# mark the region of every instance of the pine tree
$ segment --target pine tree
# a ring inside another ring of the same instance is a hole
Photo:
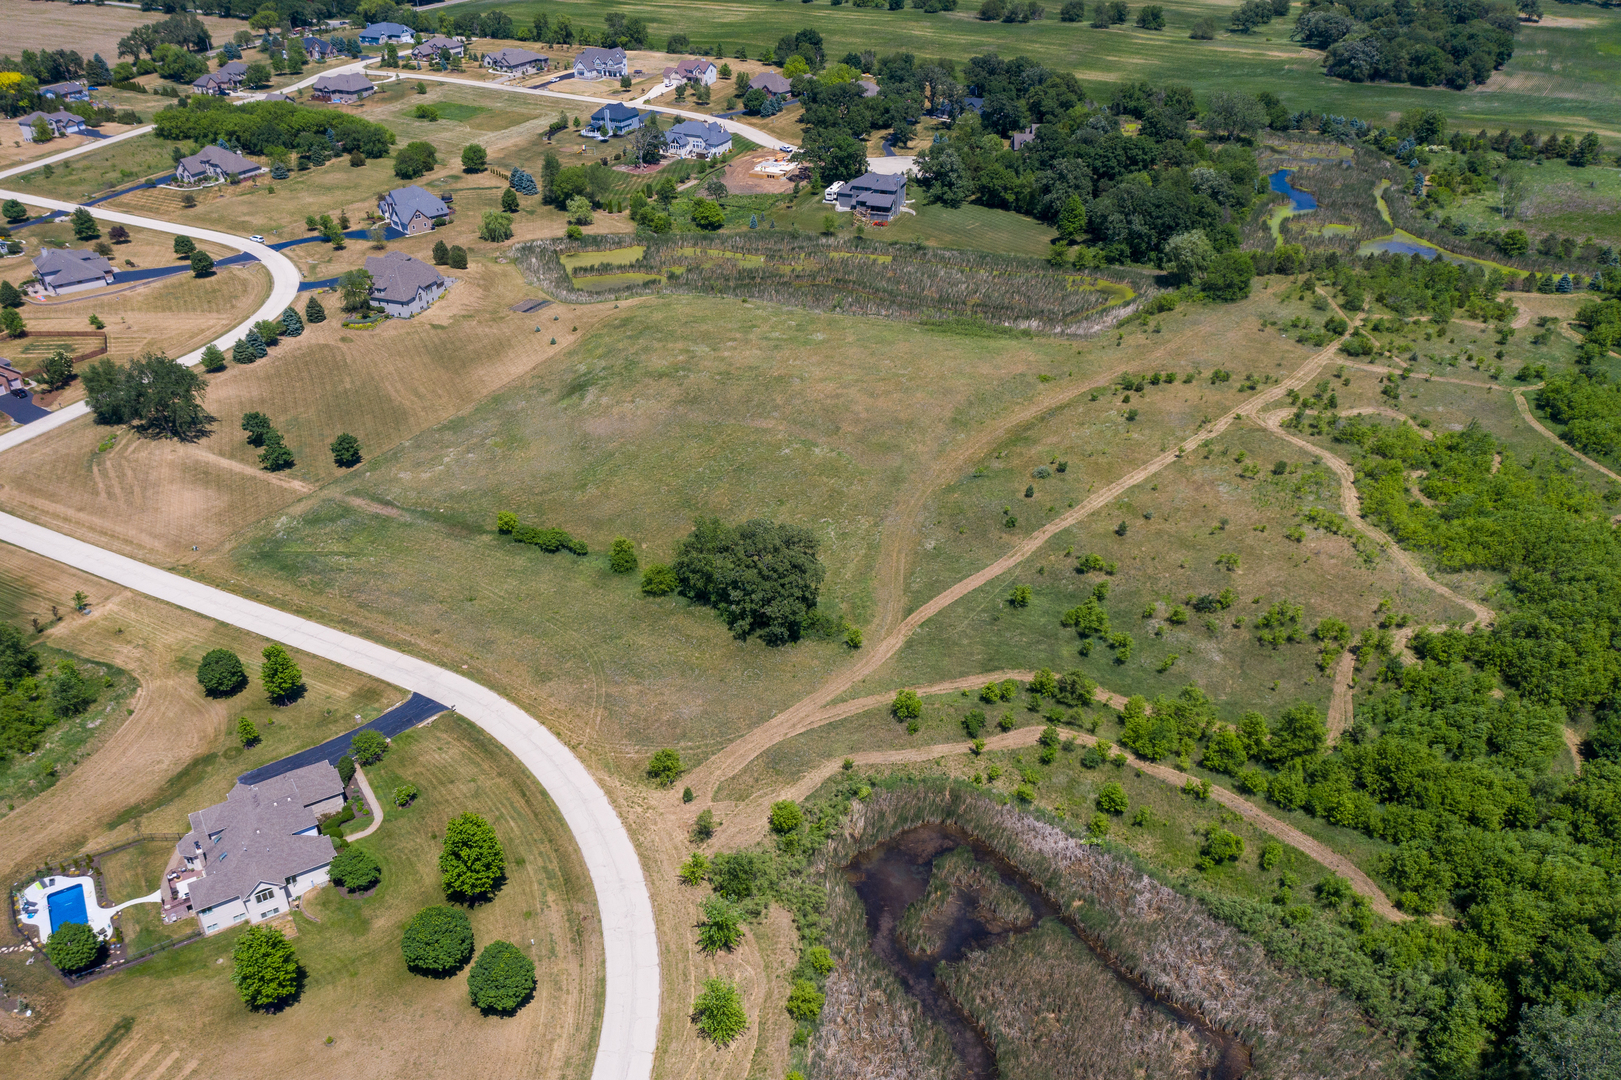
[[[112,81],[112,71],[98,52],[86,67],[86,76],[92,85],[106,85]]]
[[[210,343],[204,350],[201,356],[201,361],[206,372],[216,372],[226,369],[226,360],[224,355],[217,345]]]
[[[750,230],[758,228],[758,220],[757,215],[751,213],[749,225]]]
[[[251,351],[255,359],[264,358],[268,353],[268,346],[263,338],[256,329],[250,329],[243,340]]]
[[[432,252],[432,258],[435,265],[447,265],[449,260],[449,251],[448,247],[442,239],[435,242]],[[0,290],[0,302],[3,302],[4,296],[3,290]]]
[[[1563,274],[1559,279],[1555,287],[1555,292],[1560,293],[1569,293],[1573,291],[1573,283],[1569,274]]]
[[[510,189],[522,195],[531,196],[538,194],[539,189],[533,176],[521,168],[513,168],[510,173]]]
[[[515,190],[509,187],[502,192],[501,201],[501,208],[504,213],[516,213],[519,209],[519,203],[517,194]]]
[[[255,361],[256,356],[251,345],[244,339],[238,339],[232,346],[232,360],[239,364],[250,364]]]
[[[289,171],[285,163],[277,162],[271,166],[271,178],[274,180],[283,180],[287,179],[289,175]]]
[[[463,247],[457,245],[451,247],[449,251],[449,266],[453,269],[466,269],[467,265],[467,254]]]
[[[293,308],[289,307],[284,312],[281,319],[283,327],[282,337],[296,337],[301,335],[304,329],[304,322]]]
[[[325,321],[326,315],[324,308],[315,295],[311,295],[306,304],[304,315],[306,322],[310,324],[315,324]]]
[[[0,280],[0,307],[11,308],[21,307],[24,301],[20,292],[8,281]]]

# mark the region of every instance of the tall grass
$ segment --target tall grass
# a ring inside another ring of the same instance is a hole
[[[1257,1075],[1293,1078],[1393,1077],[1406,1075],[1407,1063],[1390,1042],[1370,1027],[1352,1003],[1327,986],[1275,967],[1258,944],[1211,916],[1200,903],[1161,884],[1099,846],[1082,843],[1056,827],[989,800],[974,787],[944,782],[914,782],[878,791],[854,807],[844,830],[833,838],[825,855],[827,868],[843,867],[857,852],[925,822],[951,822],[972,833],[1028,875],[1086,936],[1157,997],[1193,1013],[1249,1045]],[[830,896],[842,883],[835,868],[830,872]]]
[[[585,302],[642,295],[661,289],[690,293],[736,296],[812,309],[908,320],[969,318],[1034,332],[1070,335],[1090,334],[1134,310],[1131,302],[1110,307],[1116,298],[1082,283],[1088,279],[1028,259],[914,246],[849,243],[797,233],[719,234],[699,239],[687,234],[649,238],[640,261],[620,269],[664,275],[665,280],[587,293],[560,261],[563,252],[576,253],[570,262],[591,263],[589,252],[624,247],[623,238],[590,236],[581,241],[537,240],[515,246],[512,255],[528,279],[563,301]]]
[[[975,917],[991,928],[1028,926],[1033,920],[1033,912],[1019,892],[1002,881],[998,870],[976,860],[971,848],[962,845],[934,859],[929,885],[923,896],[908,906],[897,927],[897,940],[913,955],[923,957],[938,953],[942,946],[941,931],[958,910],[959,895],[965,893],[973,899]]]

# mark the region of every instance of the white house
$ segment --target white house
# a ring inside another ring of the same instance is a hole
[[[450,212],[448,207],[441,198],[418,185],[410,185],[391,191],[380,200],[378,209],[392,227],[407,235],[416,235],[431,231],[435,226],[435,222],[448,217]]]
[[[411,28],[395,22],[384,22],[369,25],[357,36],[362,45],[377,46],[390,43],[397,44],[411,44],[415,38],[415,33]]]
[[[448,289],[448,281],[430,265],[396,250],[381,256],[367,257],[365,269],[373,278],[371,302],[393,318],[409,318],[426,309]]]
[[[623,48],[606,49],[597,47],[588,47],[581,50],[575,60],[574,71],[576,78],[592,80],[604,78],[618,78],[628,74],[628,58]]]
[[[239,179],[263,172],[264,168],[251,160],[219,146],[211,145],[194,155],[182,158],[176,165],[176,179],[183,183],[199,183],[211,181]]]
[[[528,50],[509,46],[484,55],[482,62],[487,69],[504,74],[523,75],[545,70],[550,62],[548,57]]]
[[[114,268],[108,260],[88,250],[60,249],[46,249],[32,260],[38,280],[37,285],[30,286],[31,290],[45,295],[54,296],[100,287],[114,281]]]
[[[667,67],[664,71],[664,83],[666,87],[672,87],[684,83],[698,83],[711,86],[718,80],[718,70],[713,61],[693,56],[672,67]]]
[[[70,112],[60,111],[49,113],[34,111],[18,118],[22,141],[34,142],[34,128],[36,121],[43,120],[53,137],[61,137],[84,133],[86,126],[82,118]]]
[[[425,40],[413,48],[410,55],[414,60],[423,61],[437,60],[441,51],[457,57],[465,55],[465,46],[458,40],[440,35],[436,35]]]
[[[667,148],[675,155],[682,158],[703,157],[713,157],[730,151],[732,147],[732,134],[719,123],[693,120],[685,120],[672,126],[666,133]]]
[[[238,784],[227,794],[227,801],[189,815],[191,828],[176,847],[187,872],[174,888],[188,899],[204,933],[212,934],[244,921],[257,922],[287,912],[306,890],[326,882],[334,851],[331,839],[318,832],[320,818],[341,811],[345,801],[343,785],[335,767],[319,762],[252,785]]]

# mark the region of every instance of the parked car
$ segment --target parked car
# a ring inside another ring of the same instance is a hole
[[[248,237],[251,242],[260,243],[265,243],[265,238],[263,235],[255,234]]]

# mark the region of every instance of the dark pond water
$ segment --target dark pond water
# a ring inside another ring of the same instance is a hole
[[[967,951],[989,948],[1040,924],[1042,920],[1056,917],[1076,933],[1077,927],[1016,867],[965,831],[948,824],[929,824],[910,829],[856,856],[845,869],[847,878],[864,905],[873,949],[887,963],[928,1014],[948,1032],[970,1080],[993,1080],[998,1074],[993,1048],[976,1024],[941,987],[934,972],[938,963],[959,961]],[[969,846],[978,860],[997,869],[1004,883],[1020,892],[1035,917],[1027,927],[991,929],[973,913],[974,905],[958,905],[956,919],[944,929],[942,949],[928,957],[913,957],[897,940],[897,930],[905,910],[926,892],[934,858],[960,846]],[[1239,1080],[1250,1066],[1248,1049],[1237,1039],[1214,1029],[1199,1016],[1155,1000],[1146,988],[1082,935],[1081,939],[1139,999],[1164,1010],[1219,1046],[1221,1058],[1205,1080]]]
[[[1293,170],[1280,168],[1269,176],[1269,188],[1274,192],[1284,194],[1290,198],[1290,209],[1295,212],[1300,212],[1317,209],[1317,201],[1312,194],[1295,188],[1291,185],[1289,177]]]

